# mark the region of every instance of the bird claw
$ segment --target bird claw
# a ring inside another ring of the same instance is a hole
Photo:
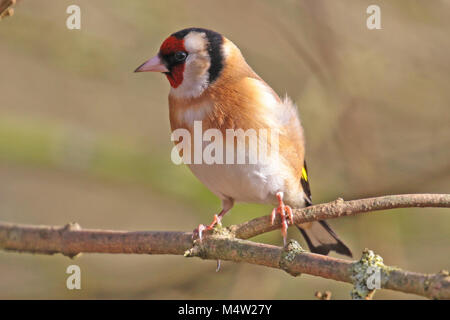
[[[277,207],[272,210],[271,217],[271,223],[273,226],[275,219],[276,215],[279,214],[281,219],[281,222],[282,226],[281,231],[283,238],[284,245],[286,245],[287,232],[288,228],[288,220],[286,219],[286,215],[291,223],[292,224],[294,224],[293,217],[292,208],[289,206],[284,204],[283,201],[283,192],[279,192],[276,194],[277,200],[278,198],[279,203],[278,207]]]
[[[200,243],[202,241],[203,237],[203,231],[207,229],[207,226],[200,224],[197,228],[193,230],[192,239],[199,239]]]
[[[221,222],[221,218],[217,215],[215,215],[213,221],[210,225],[206,226],[202,224],[199,225],[198,228],[193,231],[192,239],[196,239],[197,238],[200,242],[201,243],[203,238],[202,235],[204,230],[212,230],[216,224],[217,225],[222,226]],[[217,263],[216,270],[214,271],[219,272],[220,270],[221,264],[221,260],[219,259],[218,258]]]
[[[193,232],[192,238],[194,239],[198,239],[201,243],[202,242],[203,236],[203,231],[207,230],[211,230],[217,225],[222,226],[221,222],[221,218],[216,214],[215,216],[214,214],[214,219],[211,224],[206,226],[202,224],[199,225]]]

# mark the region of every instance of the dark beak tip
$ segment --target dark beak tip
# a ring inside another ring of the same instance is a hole
[[[143,72],[140,70],[145,63],[142,64],[134,70],[134,73]]]

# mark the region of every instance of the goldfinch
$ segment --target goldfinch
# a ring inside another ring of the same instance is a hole
[[[249,66],[237,46],[219,33],[201,28],[187,28],[172,34],[163,42],[157,55],[138,67],[134,72],[161,72],[165,74],[170,83],[169,104],[170,121],[172,132],[181,128],[194,135],[194,122],[201,121],[203,130],[214,129],[225,134],[230,130],[269,129],[277,132],[278,142],[278,154],[263,161],[257,160],[253,163],[189,163],[189,168],[200,181],[222,201],[222,209],[209,226],[200,225],[195,231],[200,240],[205,229],[212,229],[233,206],[235,202],[243,202],[273,204],[272,224],[277,213],[281,216],[283,238],[286,243],[288,223],[292,223],[292,207],[298,208],[311,205],[311,195],[305,157],[304,135],[296,107],[289,98],[282,99]],[[351,251],[338,237],[325,221],[297,225],[312,252],[326,255],[332,250],[343,255],[352,256]],[[200,151],[206,150],[208,143],[203,143]]]

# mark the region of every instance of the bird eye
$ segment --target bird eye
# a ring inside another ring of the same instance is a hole
[[[174,57],[177,62],[181,62],[185,60],[187,56],[187,53],[182,51],[179,51],[175,53]]]

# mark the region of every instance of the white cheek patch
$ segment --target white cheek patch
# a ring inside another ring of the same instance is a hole
[[[204,33],[192,32],[185,37],[184,42],[185,47],[188,53],[188,56],[185,63],[185,69],[183,75],[183,82],[176,88],[171,88],[171,94],[176,97],[181,98],[192,98],[200,96],[207,87],[208,86],[210,59],[206,52],[207,42],[206,37]]]
[[[201,66],[199,71],[199,59],[205,59],[204,57],[200,57],[196,54],[190,54],[187,59],[185,63],[185,69],[183,75],[183,80],[181,84],[176,88],[171,88],[171,94],[178,98],[194,98],[200,96],[205,89],[206,89],[208,85],[209,73],[207,70],[209,69],[209,63],[205,66]]]

